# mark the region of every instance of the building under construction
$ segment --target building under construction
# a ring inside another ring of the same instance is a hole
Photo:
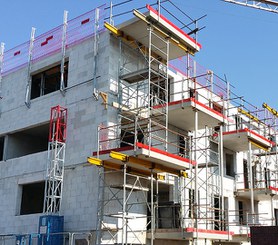
[[[260,107],[254,106],[233,92],[233,85],[197,63],[192,57],[203,48],[197,39],[198,25],[169,1],[158,1],[133,10],[129,0],[115,4],[103,5],[69,21],[65,10],[63,24],[39,36],[32,30],[30,40],[16,47],[6,51],[2,43],[0,53],[0,197],[0,245],[19,244],[39,245],[142,244],[250,244],[250,228],[261,226],[274,226],[278,224],[277,139],[277,111],[265,103]],[[122,14],[116,10],[124,5],[131,10]],[[178,26],[178,20],[185,23],[188,32]]]

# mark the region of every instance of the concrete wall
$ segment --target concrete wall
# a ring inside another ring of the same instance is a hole
[[[65,169],[64,183],[63,198],[63,203],[61,213],[64,217],[64,227],[66,231],[81,231],[79,230],[88,231],[96,229],[97,219],[96,213],[97,208],[98,186],[98,172],[95,166],[81,166],[83,165]]]
[[[97,101],[92,97],[93,88],[92,84],[93,72],[93,38],[75,46],[67,50],[66,55],[69,60],[68,85],[65,96],[58,91],[31,100],[31,109],[27,108],[24,103],[27,78],[27,67],[3,77],[3,98],[1,102],[2,114],[0,120],[0,135],[6,135],[19,130],[48,122],[50,117],[50,108],[59,104],[68,108],[68,118],[67,141],[65,163],[64,193],[61,214],[65,216],[65,229],[69,231],[92,230],[96,228],[97,184],[97,170],[93,167],[83,167],[87,159],[96,148],[96,142],[97,124],[107,120],[107,110],[105,110],[101,100]],[[15,233],[33,233],[38,231],[38,221],[41,214],[19,215],[21,196],[21,185],[44,180],[46,171],[47,151],[37,153],[19,157],[20,153],[33,144],[36,144],[36,140],[29,142],[23,141],[10,135],[6,145],[8,160],[0,162],[0,209],[1,213],[0,220],[0,234]],[[108,84],[109,34],[105,32],[101,35],[97,71],[99,89],[105,93]],[[31,72],[34,73],[60,61],[62,55],[56,54],[34,64]]]

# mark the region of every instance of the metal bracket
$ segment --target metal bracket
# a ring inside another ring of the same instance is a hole
[[[103,106],[104,104],[106,110],[108,107],[108,94],[103,92],[99,92],[99,94],[101,97],[103,101]]]

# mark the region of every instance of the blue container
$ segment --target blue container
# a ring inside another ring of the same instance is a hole
[[[44,215],[46,216],[41,216],[39,220],[39,228],[38,232],[40,235],[38,241],[38,245],[63,245],[63,235],[61,234],[54,234],[57,233],[62,233],[64,230],[64,218],[63,216],[49,215]]]

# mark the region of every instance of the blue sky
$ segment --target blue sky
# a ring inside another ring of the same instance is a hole
[[[197,54],[195,58],[199,63],[221,76],[225,74],[230,82],[236,87],[235,92],[239,95],[243,95],[246,100],[258,106],[265,102],[278,110],[278,95],[277,97],[278,86],[278,15],[271,13],[240,6],[227,3],[220,0],[171,0],[185,12],[193,18],[197,18],[206,14],[208,16],[199,23],[200,26],[207,26],[198,34],[198,39],[204,48]],[[10,0],[1,2],[0,29],[0,41],[4,42],[7,50],[28,40],[32,26],[36,27],[38,35],[45,32],[62,23],[64,9],[69,11],[69,19],[73,18],[94,8],[108,1],[92,0],[83,0],[79,1],[69,0],[49,0],[45,1],[29,0],[25,1],[19,0]],[[127,6],[131,8],[143,5],[147,3],[156,1],[134,0]],[[122,0],[113,0],[116,4]]]

